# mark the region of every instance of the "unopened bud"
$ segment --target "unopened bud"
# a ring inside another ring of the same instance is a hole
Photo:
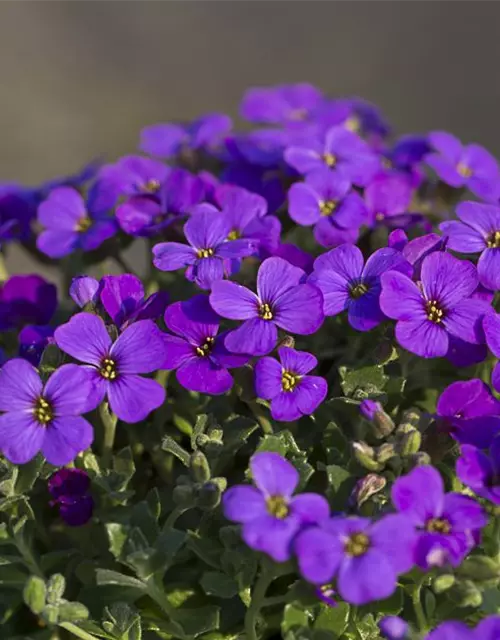
[[[459,607],[479,607],[482,603],[482,594],[476,585],[472,581],[466,580],[468,581],[459,582],[455,584],[450,592],[450,595]]]
[[[356,505],[359,507],[364,503],[372,496],[383,489],[386,485],[387,481],[385,477],[372,473],[371,473],[357,481],[350,498],[350,503]]]
[[[366,399],[361,402],[360,407],[360,411],[372,424],[374,436],[378,438],[384,438],[391,434],[395,427],[393,420],[383,409],[382,405],[377,401]]]
[[[422,436],[420,432],[412,427],[405,433],[398,434],[398,445],[397,443],[398,452],[403,456],[411,455],[416,453],[419,451],[422,441]]]
[[[189,469],[191,476],[194,481],[202,484],[206,482],[210,479],[211,474],[209,465],[206,456],[200,451],[196,451],[191,454],[189,461]]]
[[[432,585],[434,592],[438,594],[443,592],[449,589],[454,585],[455,581],[455,576],[451,574],[443,574],[445,575],[440,575],[435,578]]]
[[[370,471],[380,471],[384,465],[375,460],[375,452],[373,448],[363,442],[354,442],[352,445],[354,455],[359,464]]]
[[[295,348],[295,341],[294,337],[287,335],[279,342],[277,349],[278,348],[282,347]]]
[[[207,482],[201,488],[198,493],[197,502],[198,507],[204,510],[211,510],[215,508],[219,505],[221,498],[222,492],[220,488],[217,483],[213,482]]]
[[[407,423],[413,426],[417,426],[419,424],[421,417],[420,412],[416,409],[410,409],[403,412],[401,420],[401,423]]]
[[[90,311],[94,309],[99,299],[99,292],[100,286],[99,281],[92,277],[83,275],[73,278],[69,290],[69,295],[78,306],[86,311]]]
[[[417,466],[427,465],[431,465],[431,458],[428,453],[423,451],[420,451],[416,453],[409,456],[405,459],[409,464],[409,468],[411,469]]]
[[[462,577],[477,581],[481,581],[496,580],[500,579],[500,566],[498,562],[487,556],[469,556],[457,570],[457,574]]]

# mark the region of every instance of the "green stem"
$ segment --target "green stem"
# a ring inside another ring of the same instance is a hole
[[[265,414],[264,414],[262,406],[254,400],[251,400],[246,402],[260,426],[265,434],[272,435],[274,431],[272,424]]]
[[[246,640],[258,640],[256,629],[257,618],[264,603],[266,591],[273,580],[275,576],[271,565],[268,561],[264,560],[261,566],[261,572],[255,584],[250,605],[246,612],[244,624]]]
[[[412,601],[415,614],[420,631],[425,632],[428,626],[426,618],[421,600],[421,590],[425,579],[425,575],[424,577],[420,582],[416,584],[412,594]]]
[[[163,526],[163,531],[166,531],[173,527],[178,518],[184,513],[189,510],[190,507],[184,507],[177,505],[172,511],[167,518]]]
[[[358,618],[357,609],[353,606],[350,611],[349,618],[349,627],[352,631],[356,640],[363,640],[363,639],[358,627]]]
[[[80,628],[76,625],[70,622],[60,622],[59,626],[82,640],[98,640],[98,638],[92,634],[89,633]]]
[[[99,413],[104,429],[102,452],[102,462],[104,467],[109,467],[111,462],[115,438],[117,421],[117,416],[110,412],[108,404],[104,401],[99,408]]]

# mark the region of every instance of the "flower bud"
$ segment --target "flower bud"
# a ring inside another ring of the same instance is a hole
[[[397,455],[394,445],[390,443],[385,443],[375,449],[375,458],[379,463],[384,464],[389,460]]]
[[[385,477],[373,473],[372,472],[357,482],[351,494],[350,503],[359,507],[369,499],[373,495],[382,490],[386,485],[387,481]]]
[[[449,589],[454,585],[455,581],[455,576],[451,574],[438,575],[434,580],[432,587],[435,593],[439,594]]]
[[[500,579],[500,564],[491,558],[486,556],[469,556],[457,570],[457,574],[461,577],[476,581],[481,581],[496,580]]]
[[[397,448],[400,455],[405,456],[417,453],[419,451],[422,441],[422,434],[416,429],[412,427],[405,433],[398,434],[398,443]]]
[[[450,592],[453,599],[459,607],[479,607],[482,603],[482,594],[476,585],[472,581],[466,580],[468,581],[459,582],[455,584]]]
[[[86,311],[92,310],[98,302],[100,285],[96,279],[85,275],[74,277],[69,288],[69,295],[78,306]]]
[[[189,469],[191,476],[194,481],[202,484],[206,482],[210,479],[211,474],[209,465],[206,456],[200,451],[196,451],[191,454],[189,461]]]
[[[203,485],[199,491],[197,499],[197,506],[204,510],[211,510],[215,508],[219,505],[221,498],[222,492],[220,488],[217,483],[213,482],[208,482]]]
[[[179,485],[174,488],[172,494],[173,499],[176,504],[182,507],[188,508],[194,506],[195,499],[194,490],[193,486],[187,485]]]
[[[370,420],[372,424],[375,437],[380,438],[384,438],[391,434],[395,427],[394,423],[390,416],[384,411],[382,406],[379,402],[369,399],[361,401],[360,407],[360,411],[366,419]]]
[[[286,335],[279,343],[277,347],[278,348],[282,347],[295,348],[295,340],[293,336]]]
[[[416,427],[419,424],[421,416],[417,409],[412,408],[403,412],[401,422],[401,424],[406,423]]]
[[[354,455],[359,464],[365,468],[371,471],[380,471],[384,465],[375,460],[375,452],[373,448],[363,442],[354,442],[352,445]]]

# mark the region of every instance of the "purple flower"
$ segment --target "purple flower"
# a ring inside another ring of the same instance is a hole
[[[285,201],[286,195],[280,175],[273,171],[243,162],[234,162],[226,167],[222,174],[222,179],[226,183],[243,187],[249,191],[260,195],[266,199],[269,212],[273,213],[279,209]]]
[[[410,173],[415,170],[415,166],[420,164],[431,149],[425,136],[412,134],[401,136],[395,143],[391,150],[386,154],[392,166],[397,170]]]
[[[310,527],[298,535],[294,546],[300,571],[303,577],[314,584],[324,584],[336,577],[337,590],[343,599],[354,605],[363,605],[375,600],[384,599],[390,596],[396,589],[398,575],[405,573],[413,567],[413,553],[416,534],[414,527],[408,519],[397,515],[388,515],[373,524],[369,519],[357,517],[335,517],[316,527]]]
[[[359,408],[362,415],[368,420],[373,420],[377,413],[383,412],[383,408],[380,402],[369,399],[364,399],[360,404]]]
[[[242,285],[227,281],[219,281],[214,283],[210,297],[210,305],[220,316],[231,319],[245,321],[239,328],[229,333],[225,341],[227,348],[234,353],[245,353],[253,355],[265,355],[273,349],[278,339],[277,327],[291,333],[306,335],[314,333],[322,324],[324,317],[322,309],[324,299],[319,289],[309,284],[301,284],[306,274],[300,269],[293,266],[281,258],[273,257],[265,260],[260,266],[257,277],[257,295]]]
[[[44,325],[51,321],[57,307],[57,288],[39,275],[16,275],[9,278],[3,285],[0,291],[0,328],[5,329],[16,327],[26,324]]]
[[[485,287],[494,291],[500,288],[500,206],[470,202],[462,202],[457,206],[456,213],[460,221],[447,221],[440,224],[440,229],[447,237],[447,244],[448,248],[458,252],[471,254],[480,253],[477,269],[480,283]]]
[[[32,234],[31,223],[36,216],[36,212],[40,197],[38,190],[26,188],[15,184],[0,184],[0,243],[8,242],[14,239],[26,240],[30,238]]]
[[[404,640],[408,637],[409,629],[409,625],[401,618],[397,616],[387,616],[382,618],[378,624],[381,633],[386,640]]]
[[[162,162],[139,156],[131,155],[122,157],[117,162],[103,166],[99,172],[98,179],[95,189],[104,200],[109,196],[115,200],[121,196],[130,196],[153,195],[157,193],[171,169]]]
[[[165,313],[165,322],[168,328],[175,336],[165,335],[166,357],[162,368],[169,369],[176,369],[176,375],[180,384],[190,390],[213,395],[223,394],[233,386],[233,379],[227,369],[242,366],[248,361],[248,356],[230,354],[224,345],[225,333],[218,335],[220,319],[210,306],[207,296],[197,295],[188,301],[175,303],[169,306]]]
[[[90,483],[89,477],[85,471],[77,468],[63,468],[54,473],[50,478],[48,482],[48,488],[52,497],[51,506],[58,506],[61,518],[70,526],[81,526],[87,523],[92,516],[94,503],[91,495],[89,495]]]
[[[412,268],[399,251],[388,248],[379,249],[370,256],[365,265],[361,250],[354,245],[344,244],[318,257],[314,264],[314,271],[309,280],[322,291],[324,299],[324,312],[326,316],[333,316],[347,309],[349,323],[354,328],[361,331],[369,331],[386,319],[380,308],[379,299],[381,290],[380,279],[383,273],[389,271],[397,271],[408,275],[412,274]]]
[[[141,281],[137,276],[130,274],[123,274],[116,276],[104,276],[101,281],[100,290],[100,299],[103,306],[115,325],[122,330],[136,321],[150,319],[155,320],[163,314],[168,300],[168,294],[164,292],[157,292],[145,298],[144,288]]]
[[[280,85],[273,87],[257,87],[248,89],[245,93],[240,108],[240,115],[249,122],[272,124],[284,124],[303,121],[311,118],[324,101],[323,94],[315,87],[306,83],[298,83],[289,85]]]
[[[498,640],[500,637],[500,616],[491,616],[481,621],[473,630],[462,622],[454,621],[448,621],[441,624],[426,636],[424,640]]]
[[[255,388],[257,396],[271,401],[271,414],[274,419],[280,421],[294,421],[305,415],[311,415],[324,400],[329,389],[326,381],[323,377],[307,375],[318,363],[316,357],[309,353],[297,351],[287,347],[280,347],[278,353],[281,363],[270,357],[261,358],[255,366]]]
[[[200,288],[210,289],[213,283],[224,278],[224,260],[240,258],[251,255],[256,250],[253,242],[243,239],[228,241],[228,237],[231,231],[231,220],[224,216],[212,205],[205,204],[200,206],[196,213],[194,213],[184,226],[184,233],[189,245],[173,242],[159,243],[153,247],[154,265],[162,271],[174,271],[186,266],[192,266],[193,279]]]
[[[285,243],[280,243],[277,248],[273,252],[273,256],[282,258],[294,266],[298,267],[308,274],[312,273],[313,267],[314,259],[310,254],[293,244]]]
[[[283,153],[290,140],[295,138],[292,134],[281,129],[262,129],[234,135],[226,141],[229,157],[237,162],[242,162],[259,167],[262,169],[274,169],[281,164],[283,157]]]
[[[500,358],[500,315],[495,313],[489,313],[484,317],[483,324],[487,344],[491,352],[498,358]],[[498,361],[494,367],[492,372],[491,383],[496,391],[500,391],[500,364]]]
[[[338,603],[334,598],[336,592],[333,588],[331,584],[326,584],[320,586],[315,589],[315,593],[318,599],[330,607],[336,607]]]
[[[302,527],[326,520],[329,516],[329,507],[325,498],[314,493],[305,493],[294,497],[293,495],[299,483],[299,474],[293,465],[280,455],[273,452],[262,452],[254,455],[249,462],[255,487],[240,485],[232,487],[223,494],[223,508],[226,518],[242,524],[242,536],[247,545],[253,549],[265,553],[277,562],[284,562],[290,558],[292,540]]]
[[[412,188],[407,178],[400,175],[391,175],[387,176],[381,176],[372,181],[367,187],[364,194],[365,202],[371,226],[378,224],[402,223],[406,218],[402,215],[407,212],[412,196]]]
[[[18,333],[19,352],[19,356],[26,360],[36,367],[39,365],[43,352],[46,346],[54,343],[53,337],[54,331],[52,327],[45,325],[27,325]]]
[[[198,177],[183,169],[173,169],[166,179],[153,195],[135,195],[117,207],[116,212],[117,221],[123,231],[134,236],[150,236],[157,233],[183,216],[190,214],[194,206],[200,203],[204,197],[206,190],[203,181]]]
[[[170,158],[179,154],[186,149],[210,149],[218,144],[229,131],[232,125],[231,119],[227,115],[218,113],[212,113],[203,116],[185,125],[171,123],[151,125],[142,129],[140,140],[140,150],[151,155],[163,158]]]
[[[293,184],[288,193],[290,217],[298,224],[306,226],[315,224],[314,235],[317,242],[323,246],[334,246],[344,236],[344,242],[357,240],[360,226],[366,221],[367,213],[362,197],[356,192],[352,190],[350,181],[337,172],[333,172],[327,169],[320,169],[309,174],[306,178],[305,182]]]
[[[24,359],[12,359],[4,364],[0,370],[0,411],[6,412],[0,415],[0,448],[7,459],[15,464],[25,464],[41,451],[49,463],[59,466],[68,464],[82,451],[88,448],[93,440],[93,431],[91,425],[80,415],[91,409],[87,400],[92,391],[92,383],[82,368],[72,364],[63,365],[52,374],[47,382],[43,384],[36,369]]]
[[[467,187],[472,193],[485,200],[493,201],[497,199],[500,193],[500,175],[497,160],[485,149],[477,144],[464,145],[454,136],[445,132],[433,132],[428,137],[428,142],[435,151],[426,156],[425,161],[437,174],[442,181],[453,187]]]
[[[425,257],[436,251],[445,251],[447,246],[447,239],[433,233],[429,233],[415,238],[406,243],[402,250],[403,255],[414,268],[414,278],[419,281],[421,274],[421,269],[422,263]]]
[[[40,251],[52,258],[60,258],[71,253],[77,249],[88,251],[96,249],[106,240],[116,234],[116,222],[108,216],[107,212],[93,206],[91,200],[86,204],[83,198],[75,189],[68,187],[61,187],[52,191],[46,200],[39,205],[38,212],[38,220],[45,229],[37,238],[37,246]]]
[[[494,438],[488,454],[485,453],[476,447],[469,445],[462,445],[460,458],[457,460],[456,467],[457,475],[462,482],[473,490],[478,495],[496,504],[500,505],[500,430],[498,435]]]
[[[324,141],[309,139],[308,143],[301,146],[291,146],[287,148],[284,155],[286,162],[301,174],[305,175],[317,169],[327,167],[338,171],[353,183],[359,186],[366,186],[373,178],[380,168],[380,160],[370,149],[366,142],[354,134],[341,127],[333,127],[327,131]]]
[[[133,423],[145,419],[150,412],[162,405],[165,399],[165,389],[154,380],[144,378],[139,375],[149,373],[161,368],[165,359],[165,346],[159,330],[151,320],[140,320],[127,327],[113,344],[103,320],[98,316],[88,313],[79,313],[71,318],[69,322],[57,328],[55,332],[55,340],[58,347],[77,360],[90,365],[79,368],[87,372],[88,377],[94,384],[92,392],[89,396],[89,403],[93,404],[93,408],[97,407],[107,395],[111,409],[122,421]]]
[[[101,285],[99,281],[92,277],[83,275],[73,278],[69,290],[69,294],[73,301],[81,308],[85,307],[88,303],[94,305],[98,303],[99,299],[99,294]]]
[[[423,569],[450,564],[457,567],[475,544],[475,537],[480,529],[486,525],[488,520],[480,505],[471,498],[455,493],[445,493],[442,478],[437,470],[429,466],[420,466],[394,482],[391,493],[393,504],[407,522],[411,523],[420,531],[415,549],[415,563]]]
[[[438,423],[447,430],[451,431],[451,435],[462,444],[468,444],[483,448],[489,447],[497,433],[500,433],[500,402],[495,398],[486,384],[481,379],[474,379],[464,382],[458,381],[451,384],[443,391],[438,400],[437,405]]]
[[[451,335],[473,344],[481,344],[484,340],[481,321],[489,305],[470,298],[478,285],[476,268],[469,262],[459,260],[448,254],[440,252],[430,253],[423,261],[421,269],[421,289],[406,275],[393,271],[383,274],[381,278],[382,290],[380,297],[380,307],[385,315],[398,321],[396,325],[396,338],[401,346],[418,355],[427,358],[444,356],[448,353]]]

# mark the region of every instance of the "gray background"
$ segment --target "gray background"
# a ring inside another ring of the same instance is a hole
[[[306,80],[317,84],[332,94],[362,96],[379,104],[399,132],[423,131],[434,128],[448,128],[465,140],[482,143],[500,155],[500,36],[500,2],[464,2],[244,2],[136,2],[0,2],[0,180],[35,182],[76,169],[83,163],[104,151],[109,158],[134,150],[141,126],[159,121],[190,118],[208,110],[224,110],[235,116],[241,94],[246,86]]]

